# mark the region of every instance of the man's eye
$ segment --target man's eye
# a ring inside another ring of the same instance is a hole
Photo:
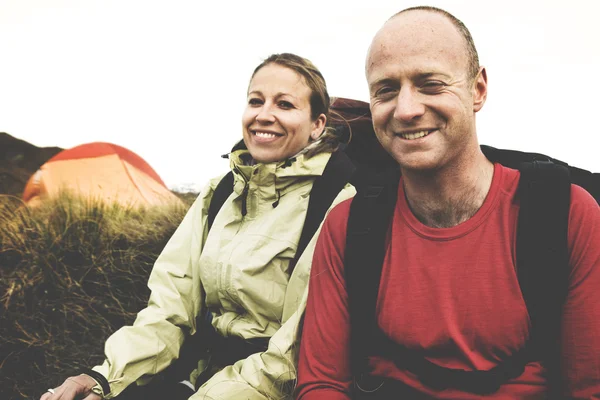
[[[424,91],[429,92],[435,92],[439,91],[445,86],[442,82],[436,81],[428,81],[424,83],[423,82],[422,88]]]
[[[385,86],[380,88],[375,92],[375,96],[378,97],[389,97],[393,95],[397,91],[393,88],[388,86]]]
[[[248,100],[248,104],[254,106],[261,105],[263,101],[257,98],[252,98]]]
[[[278,102],[279,107],[286,109],[288,109],[293,108],[293,104],[287,101],[283,101],[283,100]]]

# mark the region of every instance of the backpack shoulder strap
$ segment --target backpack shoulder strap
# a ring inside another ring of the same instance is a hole
[[[231,194],[233,190],[234,179],[233,172],[229,171],[220,181],[215,189],[209,205],[208,213],[207,218],[208,228],[209,232],[216,216],[226,200]]]
[[[217,214],[227,199],[233,192],[234,176],[232,171],[229,171],[221,180],[215,189],[209,205],[207,216],[208,230],[210,231]],[[232,149],[231,152],[247,148],[241,139]],[[229,158],[230,152],[221,156],[223,158]]]
[[[530,317],[531,324],[530,341],[532,356],[544,362],[549,372],[548,382],[557,385],[551,392],[560,394],[560,337],[562,309],[567,294],[569,269],[568,228],[571,183],[568,168],[549,161],[534,161],[521,164],[519,169],[521,174],[518,191],[520,206],[518,221],[516,245],[517,273],[520,286]]]
[[[570,176],[570,182],[582,187],[590,193],[600,205],[600,174],[591,172],[568,164],[564,162],[542,154],[536,153],[529,153],[513,150],[499,149],[485,145],[481,145],[481,150],[490,161],[499,163],[510,168],[519,169],[524,163],[538,161],[549,161],[557,165],[565,167],[568,171]]]
[[[354,377],[358,378],[366,372],[368,352],[370,348],[367,343],[377,326],[375,313],[382,268],[386,249],[386,237],[396,204],[399,180],[400,175],[398,170],[388,170],[362,179],[365,183],[357,186],[358,191],[352,202],[349,215],[344,259],[346,284],[349,301],[349,310],[351,318],[351,366]]]
[[[571,183],[575,184],[582,187],[588,191],[592,195],[600,206],[600,173],[595,173],[575,167],[569,165],[569,171],[571,179]]]
[[[347,155],[342,151],[335,151],[331,156],[321,176],[316,178],[311,191],[306,215],[304,223],[294,259],[292,260],[290,271],[294,268],[303,252],[323,220],[327,211],[339,193],[350,180],[356,168]]]

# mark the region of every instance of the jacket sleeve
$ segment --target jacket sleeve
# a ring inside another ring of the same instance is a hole
[[[562,333],[562,368],[566,383],[566,398],[589,399],[600,399],[600,229],[600,209],[593,197],[578,186],[572,186],[571,204],[568,234],[571,272],[569,279],[569,290],[563,310]]]
[[[297,354],[298,354],[300,326],[306,303],[308,283],[313,254],[320,227],[299,259],[287,287],[284,305],[282,326],[270,339],[268,349],[264,352],[254,354],[245,359],[223,369],[206,382],[190,400],[215,400],[230,399],[259,400],[290,398],[296,378]],[[336,198],[328,212],[337,204],[355,195],[354,187],[348,185]]]
[[[105,360],[103,364],[92,368],[107,378],[112,392],[105,398],[109,399],[116,396],[132,383],[146,384],[152,376],[165,369],[177,357],[186,334],[193,334],[196,328],[195,319],[203,307],[204,294],[198,270],[198,263],[207,230],[206,226],[206,213],[214,188],[220,179],[215,179],[206,186],[194,203],[154,264],[148,283],[151,293],[147,307],[139,312],[133,325],[123,327],[109,337],[105,345]]]

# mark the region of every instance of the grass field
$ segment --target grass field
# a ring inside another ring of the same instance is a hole
[[[144,209],[127,209],[64,194],[59,198],[34,209],[24,207],[18,197],[0,196],[0,400],[37,399],[47,388],[57,386],[68,376],[99,363],[103,360],[103,343],[110,334],[123,325],[133,322],[136,313],[146,304],[149,293],[146,282],[154,261],[182,219],[193,199],[190,195],[184,198],[185,206],[160,207]]]

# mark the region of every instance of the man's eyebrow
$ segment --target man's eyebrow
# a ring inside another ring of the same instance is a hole
[[[371,88],[380,86],[385,85],[397,85],[397,84],[396,80],[389,78],[382,78],[375,81],[371,84],[369,84],[370,89]]]
[[[447,78],[451,77],[450,76],[442,72],[427,72],[425,73],[421,73],[417,74],[415,78],[419,80],[421,80],[437,76]]]
[[[440,71],[431,71],[429,72],[424,72],[413,75],[410,79],[417,81],[419,81],[434,77],[440,77],[448,79],[451,77],[447,74]],[[384,85],[388,85],[393,86],[398,85],[398,80],[390,78],[383,78],[376,80],[371,84],[369,84],[369,88],[379,87]]]

